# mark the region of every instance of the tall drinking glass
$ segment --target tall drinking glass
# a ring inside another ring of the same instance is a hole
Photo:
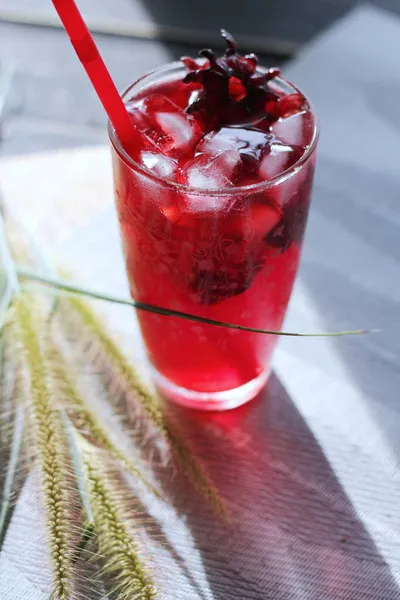
[[[316,120],[307,100],[300,113],[277,120],[270,133],[268,152],[258,164],[258,180],[249,178],[239,185],[233,184],[227,177],[221,181],[213,179],[214,162],[197,157],[187,178],[171,173],[174,167],[167,151],[158,156],[144,144],[144,153],[131,156],[125,152],[111,125],[109,131],[112,149],[116,200],[122,240],[132,297],[143,302],[200,316],[256,328],[280,330],[285,314],[299,262],[310,201],[318,135]],[[179,403],[200,409],[221,410],[237,406],[253,398],[265,383],[270,372],[271,356],[278,338],[274,336],[235,330],[139,311],[138,318],[156,382],[167,397]],[[163,98],[167,93],[174,106],[179,104],[179,89],[170,82],[182,81],[186,67],[179,61],[142,77],[124,93],[124,101],[135,109],[150,95],[152,110],[161,115],[168,135],[182,139],[195,135],[196,122],[190,121],[191,130],[182,129],[178,118],[174,119]],[[247,151],[253,158],[257,153],[262,133],[245,133],[248,146],[239,154],[244,162]],[[300,93],[296,88],[279,76],[272,83],[282,97]],[[226,144],[217,156],[231,167],[237,156]],[[145,140],[154,139],[154,129],[145,130]],[[233,137],[231,130],[222,133]],[[187,165],[179,167],[189,173]]]

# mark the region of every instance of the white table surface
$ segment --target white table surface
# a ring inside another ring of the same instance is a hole
[[[384,333],[348,339],[287,339],[280,342],[274,361],[275,373],[259,400],[228,414],[205,415],[201,420],[191,411],[177,410],[234,517],[234,527],[227,531],[199,510],[178,516],[168,507],[154,509],[165,544],[155,534],[150,541],[162,598],[174,600],[232,600],[400,600],[400,222],[400,23],[392,17],[370,8],[360,8],[319,38],[287,69],[287,74],[312,98],[321,119],[322,133],[314,198],[301,269],[285,328],[304,331],[360,327],[380,327]],[[127,291],[111,199],[112,190],[108,150],[103,147],[25,159],[11,159],[0,163],[0,184],[7,199],[48,252],[76,269],[85,281],[121,294]],[[0,587],[2,600],[45,600],[50,593],[43,528],[32,475],[19,501],[0,557]],[[134,357],[141,355],[134,336],[135,325],[126,308],[108,310],[109,320]],[[57,182],[48,176],[54,167]],[[52,227],[45,226],[45,214]]]

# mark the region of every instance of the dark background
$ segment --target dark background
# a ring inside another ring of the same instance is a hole
[[[78,4],[91,24],[99,31],[110,28],[125,35],[96,34],[96,38],[108,66],[119,87],[123,87],[148,70],[187,53],[196,54],[196,49],[211,43],[222,26],[243,39],[248,50],[252,46],[266,50],[258,53],[265,65],[282,64],[297,52],[303,44],[359,4],[356,0],[205,0],[192,2],[185,0],[78,0]],[[105,139],[105,117],[81,67],[75,57],[63,31],[54,27],[56,16],[51,0],[0,0],[0,66],[3,72],[15,67],[11,91],[2,113],[0,155],[8,155],[99,143]],[[375,0],[373,4],[400,14],[400,0]],[[157,39],[139,39],[143,35],[152,35],[151,27],[155,24],[162,26]],[[137,38],[127,37],[128,32],[139,34]],[[370,31],[372,45],[374,32]]]

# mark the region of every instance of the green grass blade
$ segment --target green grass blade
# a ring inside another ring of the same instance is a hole
[[[370,333],[376,333],[380,330],[372,329],[360,329],[318,333],[307,333],[287,332],[256,328],[198,316],[188,313],[145,303],[139,301],[121,298],[117,297],[78,286],[68,282],[63,281],[43,275],[31,270],[20,266],[17,270],[18,276],[23,280],[27,280],[36,281],[41,284],[66,292],[73,294],[86,296],[92,298],[122,305],[131,306],[139,310],[149,312],[168,317],[173,317],[196,322],[208,325],[243,331],[267,335],[272,335],[290,337],[337,337]]]

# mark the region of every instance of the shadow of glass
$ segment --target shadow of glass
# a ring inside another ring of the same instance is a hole
[[[286,600],[309,599],[321,600],[383,598],[390,600],[398,598],[398,590],[388,568],[337,479],[314,436],[279,380],[273,375],[267,387],[257,400],[236,410],[224,413],[202,413],[177,407],[170,407],[172,418],[202,461],[225,503],[232,521],[228,524],[215,517],[188,485],[177,478],[163,480],[164,492],[185,513],[186,523],[201,557],[211,597],[216,600],[225,600],[233,598]]]

